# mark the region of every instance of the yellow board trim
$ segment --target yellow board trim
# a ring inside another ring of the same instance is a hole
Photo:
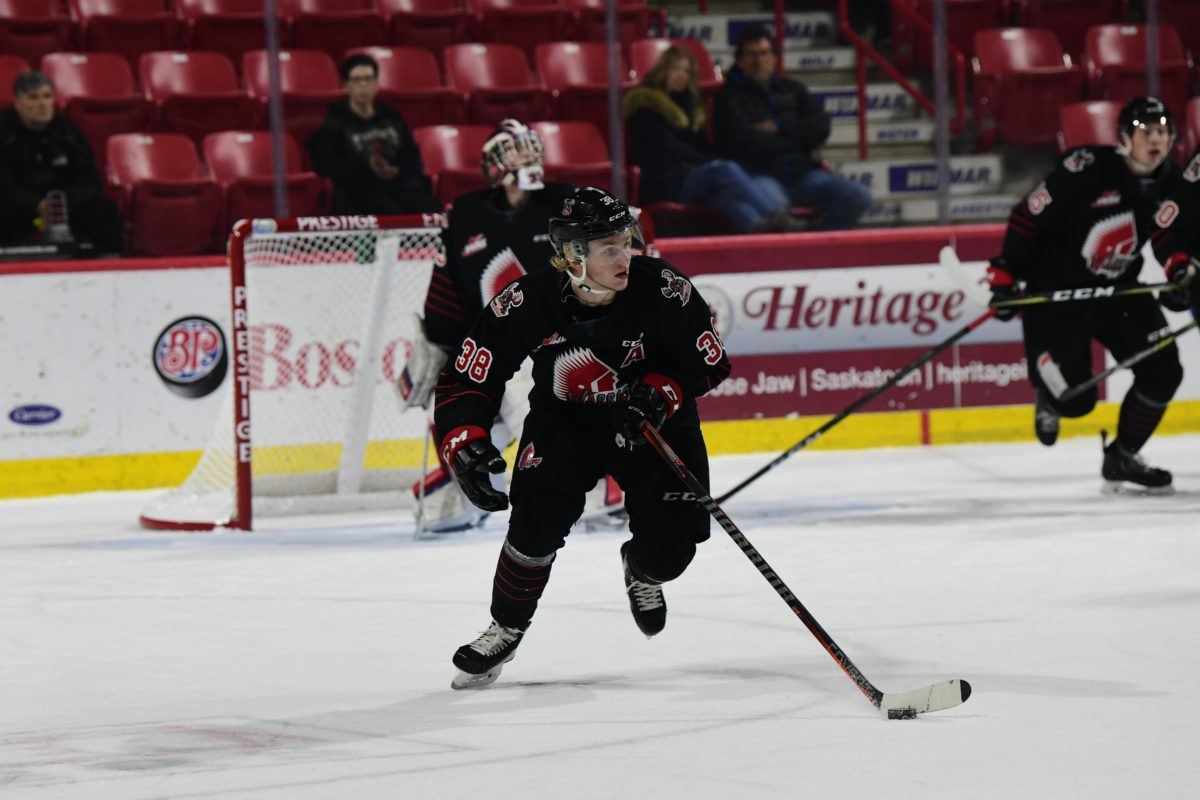
[[[853,414],[811,445],[812,449],[854,449],[989,442],[1032,441],[1032,405]],[[0,461],[0,499],[111,490],[134,490],[177,486],[184,481],[201,455],[199,451],[189,451]],[[713,455],[760,452],[784,452],[829,420],[832,416],[719,421],[703,424],[709,452]],[[1200,434],[1200,400],[1173,401],[1155,435]],[[1103,403],[1085,418],[1063,420],[1061,437],[1096,436],[1101,429],[1115,430],[1119,403]],[[368,451],[369,462],[391,461],[380,452]],[[321,462],[327,462],[333,454],[324,452]],[[510,463],[515,451],[511,447],[508,452]]]

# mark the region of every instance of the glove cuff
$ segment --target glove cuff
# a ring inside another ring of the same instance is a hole
[[[992,263],[987,267],[987,279],[989,284],[992,288],[1003,287],[1011,287],[1014,283],[1013,275],[1005,268]]]
[[[1168,280],[1176,280],[1175,274],[1176,270],[1186,270],[1191,260],[1186,254],[1180,253],[1175,253],[1168,258],[1163,264],[1164,271]]]
[[[666,414],[664,421],[672,416],[682,407],[683,395],[682,390],[676,382],[667,376],[657,373],[648,373],[641,378],[642,382],[654,388],[657,392],[666,402]]]
[[[455,456],[460,449],[472,441],[489,438],[488,431],[477,425],[462,425],[451,430],[443,439],[440,452],[444,463],[448,465],[453,465]]]

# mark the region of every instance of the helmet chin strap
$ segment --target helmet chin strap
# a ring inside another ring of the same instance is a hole
[[[593,286],[587,283],[587,273],[586,256],[581,256],[579,260],[580,270],[580,274],[578,278],[570,268],[565,271],[571,283],[582,292],[600,297],[611,294],[615,294],[615,290]]]

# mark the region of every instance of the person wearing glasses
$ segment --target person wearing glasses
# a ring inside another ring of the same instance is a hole
[[[777,194],[779,200],[789,205],[815,208],[819,227],[826,230],[852,229],[870,205],[870,191],[864,184],[846,179],[828,170],[815,153],[830,135],[830,119],[819,100],[801,82],[776,74],[777,58],[773,36],[767,28],[755,24],[742,29],[735,46],[735,66],[728,71],[725,82],[714,99],[713,127],[715,143],[721,156],[738,162],[760,185]]]
[[[419,150],[406,123],[399,113],[377,100],[379,64],[368,55],[358,54],[346,58],[339,68],[347,96],[330,106],[322,125],[306,142],[315,170],[333,181],[333,214],[394,214],[440,212],[444,208],[432,195]]]

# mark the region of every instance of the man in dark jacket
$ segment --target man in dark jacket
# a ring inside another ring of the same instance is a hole
[[[741,164],[748,173],[773,179],[759,184],[775,184],[781,198],[793,205],[817,208],[823,229],[852,229],[870,204],[869,188],[845,179],[823,168],[812,154],[830,135],[830,121],[819,100],[800,82],[774,74],[777,61],[774,38],[763,26],[748,26],[739,35],[735,51],[736,66],[727,73],[725,85],[718,91],[714,103],[714,138],[720,154]]]
[[[26,71],[17,76],[13,84],[14,105],[0,116],[0,243],[13,246],[39,240],[66,243],[88,240],[97,252],[119,253],[122,225],[116,204],[104,194],[104,184],[96,165],[93,152],[83,132],[69,119],[55,112],[54,85],[47,76],[37,71]]]
[[[332,179],[334,186],[333,211],[340,214],[398,214],[442,211],[442,206],[431,194],[418,148],[407,125],[397,112],[375,100],[378,90],[378,63],[368,55],[354,55],[343,61],[340,71],[347,94],[345,99],[331,105],[322,126],[306,141],[316,172]]]

